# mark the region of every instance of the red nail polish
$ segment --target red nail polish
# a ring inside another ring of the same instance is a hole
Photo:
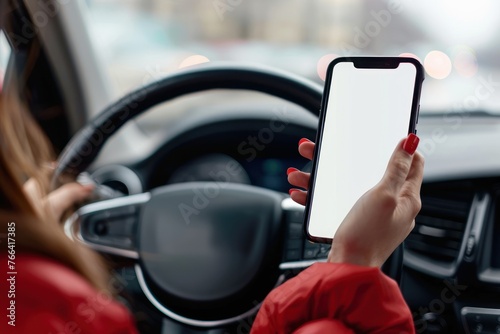
[[[290,195],[291,197],[292,195],[295,191],[300,191],[297,189],[291,188],[293,189],[288,190],[288,192]]]
[[[298,169],[291,167],[289,168],[288,168],[286,172],[287,174],[288,175],[293,172],[298,171]]]
[[[310,140],[306,138],[302,138],[301,140],[300,138],[299,145],[299,147],[302,143],[306,142],[310,142]]]
[[[417,148],[420,140],[418,136],[412,133],[408,135],[408,136],[404,142],[403,145],[403,149],[411,155],[413,155]]]

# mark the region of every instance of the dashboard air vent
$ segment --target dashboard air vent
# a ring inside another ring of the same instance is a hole
[[[473,192],[460,190],[448,189],[443,189],[440,187],[430,187],[431,189],[423,189],[421,194],[422,202],[422,208],[415,221],[415,227],[405,242],[406,249],[411,251],[416,254],[424,257],[438,263],[449,264],[453,262],[457,259],[462,243],[472,201],[473,197]]]

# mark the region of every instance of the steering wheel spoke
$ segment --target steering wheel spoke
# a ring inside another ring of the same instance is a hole
[[[286,223],[286,230],[283,254],[283,259],[279,269],[286,270],[301,270],[306,268],[316,262],[325,262],[331,245],[314,243],[307,240],[304,231],[304,207],[294,202],[291,198],[287,197],[282,201],[281,205],[284,215]]]
[[[73,239],[83,243],[95,250],[99,252],[135,260],[139,258],[137,247],[137,233],[139,221],[139,213],[143,205],[148,202],[151,197],[150,192],[141,194],[98,202],[86,205],[79,209],[65,224],[65,231],[68,236]]]

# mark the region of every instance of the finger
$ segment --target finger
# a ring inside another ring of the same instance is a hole
[[[50,161],[52,162],[47,162],[49,163],[44,164],[43,168],[44,168],[50,171],[54,171],[56,169],[57,165],[57,161]]]
[[[48,195],[46,199],[47,203],[52,210],[55,217],[60,218],[65,211],[70,208],[74,205],[84,200],[90,196],[94,187],[91,185],[87,185],[83,186],[75,182],[66,184],[55,190]]]
[[[290,197],[296,202],[302,205],[305,205],[306,203],[307,192],[297,189],[290,189],[289,194],[290,192]]]
[[[288,182],[292,185],[301,188],[308,189],[309,184],[310,174],[308,173],[303,172],[299,171],[294,171],[288,175]]]
[[[411,134],[405,139],[401,140],[398,144],[391,157],[382,181],[382,185],[384,185],[392,191],[399,193],[407,178],[412,164],[414,148],[418,145],[418,136]]]
[[[403,187],[401,195],[409,200],[413,208],[416,215],[420,209],[421,205],[420,196],[420,192],[423,179],[424,171],[424,158],[421,154],[417,152],[414,156],[412,162],[405,184]]]
[[[408,186],[412,189],[415,194],[420,194],[420,191],[423,179],[424,171],[425,160],[423,156],[417,151],[413,157],[411,166],[406,181],[406,186]]]
[[[310,141],[301,141],[299,144],[298,150],[301,156],[302,156],[307,159],[312,160],[315,146],[315,143],[314,143]]]

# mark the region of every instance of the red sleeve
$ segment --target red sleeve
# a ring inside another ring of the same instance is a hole
[[[108,294],[96,290],[76,272],[55,261],[43,257],[25,254],[17,254],[15,261],[16,275],[6,275],[7,270],[3,270],[3,282],[10,277],[14,284],[10,286],[0,285],[15,293],[9,297],[6,290],[0,293],[0,308],[2,312],[0,327],[0,333],[71,333],[88,334],[92,333],[125,334],[136,334],[137,332],[131,315],[126,308],[117,302]],[[0,256],[0,262],[1,268],[7,268],[7,260],[5,256]],[[12,311],[7,309],[13,303]]]
[[[374,334],[382,333],[389,334],[415,334],[411,313],[403,298],[396,282],[384,275],[378,268],[364,267],[347,264],[316,263],[297,276],[272,291],[265,300],[254,322],[251,333],[292,333],[296,334],[329,332],[337,334],[367,333]]]

